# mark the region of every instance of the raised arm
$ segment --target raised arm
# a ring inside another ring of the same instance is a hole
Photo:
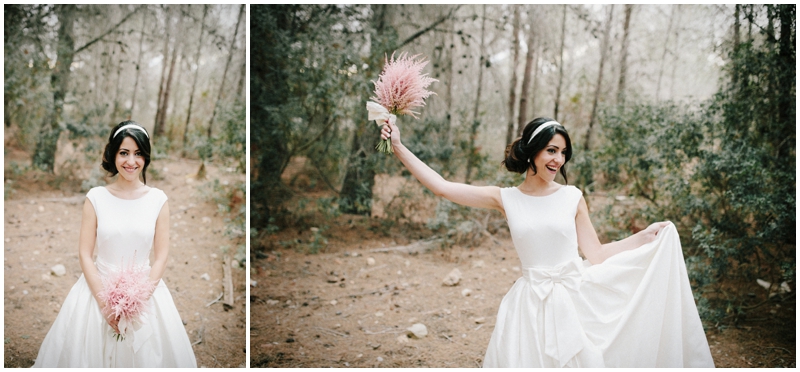
[[[169,249],[169,228],[170,218],[168,201],[163,205],[156,222],[154,241],[154,260],[151,266],[149,277],[149,279],[157,285],[164,273],[166,268]]]
[[[578,205],[578,210],[576,216],[576,225],[579,248],[587,259],[593,264],[598,264],[603,262],[608,258],[618,253],[639,247],[656,239],[657,234],[661,229],[669,224],[669,222],[663,222],[653,223],[645,229],[622,240],[605,244],[601,244],[589,216],[588,208],[586,204],[585,200],[582,196]]]
[[[392,146],[397,157],[416,179],[436,195],[443,197],[455,203],[472,207],[494,209],[504,213],[499,187],[493,186],[476,186],[447,181],[418,158],[400,142],[400,132],[397,126],[392,124],[383,125],[381,133],[382,140],[391,137]]]
[[[91,292],[99,306],[102,313],[105,303],[97,295],[103,288],[102,280],[98,270],[93,261],[93,255],[96,241],[97,227],[97,217],[91,201],[87,197],[83,207],[81,224],[79,242],[79,262],[85,278]],[[118,332],[117,324],[118,320],[103,311],[104,317],[108,323],[114,330]]]

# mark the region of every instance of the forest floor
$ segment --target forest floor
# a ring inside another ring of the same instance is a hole
[[[33,365],[42,341],[57,315],[61,304],[81,274],[77,251],[82,208],[86,193],[80,191],[80,182],[71,180],[59,182],[56,176],[30,171],[18,174],[9,169],[12,163],[30,163],[28,155],[7,151],[5,156],[4,251],[4,367],[29,367]],[[221,167],[207,165],[207,178],[201,181],[193,177],[201,162],[183,159],[153,160],[148,171],[148,185],[161,189],[168,195],[171,215],[170,248],[168,263],[163,279],[169,288],[194,350],[199,367],[246,367],[246,268],[235,266],[231,269],[235,302],[232,308],[224,307],[222,301],[212,303],[223,291],[223,247],[230,244],[230,238],[224,235],[226,218],[208,194],[212,188],[201,186],[216,179],[225,182],[243,182],[245,176]],[[51,275],[51,267],[58,264],[66,266],[66,276]]]
[[[506,228],[492,231],[493,237],[483,236],[474,246],[456,245],[445,248],[435,245],[409,252],[400,250],[430,237],[431,232],[414,223],[389,226],[382,218],[342,215],[335,218],[308,216],[292,226],[262,237],[258,242],[264,249],[251,252],[251,303],[250,353],[251,367],[481,367],[501,299],[520,276],[519,262]],[[795,367],[795,297],[791,295],[782,302],[769,300],[733,325],[704,324],[716,367]],[[767,291],[752,282],[745,290],[753,293],[752,303],[765,302]],[[409,338],[406,329],[417,322],[427,327],[427,337]],[[463,275],[456,286],[443,285],[443,280],[455,268]],[[309,251],[320,239],[321,231],[327,243],[314,255]],[[325,224],[325,230],[312,230]]]

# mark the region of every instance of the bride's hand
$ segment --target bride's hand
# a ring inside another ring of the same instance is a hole
[[[399,129],[396,125],[390,124],[384,124],[381,130],[381,139],[383,140],[391,138],[392,146],[398,146],[402,144],[400,138],[400,133]]]
[[[104,302],[102,305],[101,303],[101,312],[103,316],[106,321],[112,328],[117,333],[119,333],[118,325],[119,321],[119,319],[112,314],[102,310],[106,307]]]
[[[641,234],[642,238],[644,244],[649,243],[655,240],[658,233],[665,227],[667,226],[672,222],[668,221],[664,221],[662,222],[657,222],[650,225],[645,229],[638,233]]]

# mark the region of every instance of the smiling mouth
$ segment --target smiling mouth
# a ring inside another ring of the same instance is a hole
[[[139,167],[123,167],[123,169],[130,173],[131,173],[135,172],[138,168]]]
[[[546,166],[546,168],[550,171],[555,173],[556,171],[557,173],[557,169],[553,167],[549,166]]]

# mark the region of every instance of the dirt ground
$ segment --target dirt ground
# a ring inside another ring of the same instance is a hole
[[[53,177],[30,172],[15,176],[8,168],[12,162],[29,163],[25,155],[7,151],[5,157],[7,197],[4,204],[4,367],[29,367],[33,364],[42,341],[56,317],[62,302],[81,274],[77,249],[81,212],[85,196],[74,183],[67,182],[58,187],[53,187]],[[148,185],[161,189],[169,196],[171,219],[169,262],[163,279],[169,288],[193,346],[199,367],[246,367],[246,288],[244,267],[232,267],[235,303],[232,309],[225,309],[221,301],[211,304],[223,292],[223,246],[230,245],[230,239],[224,235],[224,216],[210,198],[202,194],[198,187],[217,178],[231,182],[244,180],[244,175],[214,166],[208,166],[207,180],[198,180],[191,177],[199,167],[199,160],[153,160],[148,171]],[[51,274],[51,267],[59,263],[66,267],[66,275],[59,277]],[[156,168],[157,178],[150,170]]]
[[[457,245],[444,249],[436,245],[416,253],[388,250],[426,240],[425,230],[407,225],[388,226],[378,218],[343,215],[333,219],[312,218],[262,238],[263,250],[251,252],[251,298],[250,358],[252,367],[480,367],[489,341],[501,299],[520,276],[519,262],[506,228],[495,229],[492,238],[483,236],[475,246]],[[717,367],[795,367],[795,299],[790,295],[784,302],[771,301],[756,309],[735,325],[706,325],[709,344]],[[324,233],[327,242],[317,255],[307,251],[318,238],[313,230],[322,224],[329,226]],[[427,336],[420,339],[408,337],[406,329],[417,322],[427,327]],[[443,286],[443,280],[455,268],[463,275],[457,286]],[[753,282],[753,303],[764,302],[768,293]]]

